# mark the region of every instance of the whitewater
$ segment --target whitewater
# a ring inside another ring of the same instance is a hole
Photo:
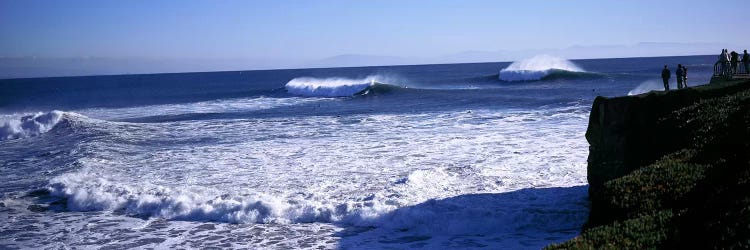
[[[499,72],[499,79],[505,81],[538,81],[554,73],[576,73],[585,72],[584,70],[570,61],[562,58],[548,55],[538,55],[533,57],[514,62]]]
[[[591,102],[598,95],[613,96],[648,90],[642,83],[652,81],[651,64],[657,73],[664,61],[677,60],[691,66],[692,79],[701,80],[701,63],[710,57],[652,59],[648,61],[571,61],[555,59],[540,67],[515,66],[523,63],[498,63],[201,73],[0,80],[0,87],[10,90],[0,95],[0,177],[0,248],[257,248],[264,249],[319,248],[329,249],[486,248],[535,249],[576,236],[588,215],[586,164],[588,149],[585,134]],[[555,77],[535,77],[550,69],[560,69],[560,61],[592,75],[559,74]],[[516,80],[503,79],[503,70],[535,76]],[[123,93],[121,86],[131,86]]]

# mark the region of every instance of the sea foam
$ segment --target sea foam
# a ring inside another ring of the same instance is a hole
[[[633,95],[637,95],[645,93],[652,91],[660,91],[664,90],[664,86],[662,80],[652,79],[643,82],[633,89],[628,92],[627,95],[631,96]],[[674,84],[670,84],[672,88],[675,88]]]
[[[133,185],[104,177],[92,172],[70,173],[54,178],[48,187],[50,195],[66,199],[66,209],[73,211],[122,211],[130,215],[141,217],[157,217],[176,220],[195,221],[210,221],[234,223],[270,223],[277,224],[323,222],[342,222],[371,227],[373,218],[396,207],[375,201],[364,204],[360,202],[346,202],[338,204],[324,203],[307,200],[288,199],[260,192],[234,194],[208,188],[179,189],[151,184]]]
[[[513,63],[499,72],[499,79],[505,81],[533,81],[540,80],[552,73],[556,71],[579,72],[585,72],[584,70],[568,60],[561,58],[548,55],[538,55],[531,58],[513,62]]]
[[[65,166],[70,170],[49,179],[46,187],[52,197],[44,197],[39,205],[73,216],[98,213],[81,213],[76,211],[96,211],[194,227],[204,222],[226,222],[245,227],[279,230],[304,224],[310,229],[319,225],[340,227],[356,235],[335,239],[342,248],[369,248],[358,244],[384,238],[389,242],[416,237],[436,248],[445,243],[464,245],[452,237],[467,232],[483,244],[496,238],[504,238],[503,246],[513,246],[534,239],[533,247],[543,246],[550,235],[561,238],[572,237],[586,218],[585,187],[552,191],[506,193],[536,187],[567,187],[585,185],[585,140],[581,140],[589,110],[586,105],[551,110],[517,111],[471,110],[413,114],[363,114],[346,117],[328,116],[287,117],[282,121],[275,117],[252,119],[202,120],[156,123],[120,122],[103,121],[71,123],[80,135],[72,139],[73,151],[60,153],[53,166]],[[55,228],[70,227],[66,222],[54,222]],[[293,236],[282,235],[282,242],[296,241]],[[567,199],[556,200],[566,190],[571,191]],[[329,237],[327,233],[307,234],[311,237]],[[54,164],[39,162],[39,168],[45,169]],[[58,143],[53,140],[41,140],[37,143]],[[389,244],[373,245],[371,248],[383,248]],[[92,132],[106,137],[84,135]],[[259,235],[270,238],[271,233],[265,232]],[[359,232],[357,228],[368,228],[368,232]],[[79,137],[96,139],[79,141]]]
[[[391,220],[393,211],[434,199],[438,200],[469,193],[504,192],[531,187],[580,185],[585,182],[585,169],[579,159],[585,159],[578,130],[588,113],[585,108],[576,107],[569,110],[522,112],[510,115],[484,111],[405,115],[367,115],[351,117],[362,121],[353,126],[337,117],[319,116],[288,119],[282,127],[261,118],[257,121],[237,120],[222,121],[222,126],[207,126],[209,121],[180,122],[180,128],[175,130],[175,123],[138,123],[102,122],[101,128],[113,136],[106,143],[82,143],[71,163],[77,170],[50,179],[48,187],[51,195],[65,200],[67,209],[74,211],[117,211],[138,217],[157,218],[185,221],[213,221],[235,223],[282,224],[316,222],[371,227],[405,226],[421,228],[421,215],[409,220],[400,215]],[[216,133],[232,134],[216,144],[184,144],[186,140],[192,142]],[[469,207],[457,207],[456,216],[470,220],[475,210]],[[154,133],[162,136],[161,146],[173,141],[173,147],[152,148]],[[432,207],[420,207],[415,212],[433,213]],[[544,137],[531,131],[550,130]],[[251,135],[261,140],[236,140]],[[480,135],[459,136],[471,130]],[[561,150],[553,145],[572,145]],[[335,131],[337,136],[320,137]],[[272,134],[277,140],[264,140]]]
[[[295,95],[318,97],[339,97],[352,96],[364,92],[369,88],[376,85],[376,84],[384,82],[381,76],[369,76],[362,78],[343,78],[339,77],[329,78],[322,78],[302,77],[293,79],[286,84],[285,87],[288,93]]]
[[[33,114],[15,115],[9,115],[0,117],[0,141],[5,140],[24,138],[32,136],[37,136],[50,130],[62,119],[64,112],[60,111],[52,111],[45,113],[41,112]]]
[[[225,113],[246,112],[303,104],[322,100],[325,98],[313,98],[293,97],[279,98],[260,96],[261,97],[239,98],[234,98],[188,103],[154,105],[117,108],[93,108],[76,111],[88,117],[96,119],[111,120],[121,120],[134,119],[148,117],[158,117],[177,116],[191,114]]]

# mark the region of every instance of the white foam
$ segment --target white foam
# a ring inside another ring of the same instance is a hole
[[[322,100],[324,98],[310,98],[292,97],[284,98],[264,97],[223,99],[189,103],[152,105],[135,107],[117,108],[93,108],[76,111],[89,117],[99,119],[112,120],[134,118],[147,116],[166,115],[194,114],[219,112],[226,113],[255,111],[280,107],[298,105]]]
[[[91,170],[85,170],[80,172],[70,173],[52,179],[48,188],[52,195],[67,199],[67,209],[74,211],[123,211],[127,214],[140,217],[151,217],[191,221],[207,221],[237,223],[269,223],[278,224],[320,222],[344,222],[356,225],[373,225],[380,215],[398,207],[381,203],[380,200],[371,200],[366,204],[355,202],[332,203],[270,195],[248,190],[240,194],[204,187],[193,187],[185,189],[142,183],[135,185],[115,180],[111,176],[105,176]]]
[[[344,78],[319,78],[303,77],[290,80],[285,86],[289,94],[304,96],[329,97],[340,97],[351,96],[361,92],[374,85],[378,78],[377,76],[368,76],[368,77],[356,79]]]
[[[319,212],[315,208],[301,207],[294,208],[275,197],[261,194],[242,196],[228,196],[205,189],[197,190],[182,190],[145,183],[138,185],[131,185],[123,183],[87,171],[85,172],[67,174],[53,179],[49,188],[52,195],[67,198],[67,208],[73,211],[83,211],[122,210],[131,215],[194,221],[212,221],[238,223],[284,223],[293,222],[295,218],[306,217],[317,217],[317,214],[299,214],[303,213],[314,213]]]
[[[559,70],[573,72],[585,72],[585,71],[570,61],[565,59],[548,55],[538,55],[531,58],[513,62],[513,63],[499,72],[499,79],[505,81],[529,81],[540,80],[555,70]]]
[[[584,136],[589,107],[575,106],[564,108],[527,111],[482,110],[405,114],[364,114],[344,116],[297,116],[293,117],[215,120],[197,120],[157,123],[100,122],[80,124],[94,136],[85,141],[76,141],[70,152],[61,153],[54,165],[64,165],[65,173],[51,179],[47,187],[53,196],[67,199],[67,209],[74,211],[94,211],[189,223],[226,222],[269,228],[302,223],[333,225],[344,227],[376,227],[371,233],[362,233],[359,242],[371,242],[383,237],[406,236],[418,232],[431,238],[436,247],[446,242],[463,246],[454,236],[469,228],[481,239],[516,237],[518,242],[534,239],[542,243],[551,234],[573,237],[576,231],[539,232],[539,221],[578,227],[585,221],[585,207],[578,204],[548,204],[540,201],[554,197],[556,193],[519,198],[516,204],[499,194],[526,188],[578,186],[586,183],[585,163],[587,148]],[[463,200],[462,195],[493,194],[487,198]],[[532,233],[516,234],[518,228],[530,228]],[[50,162],[42,162],[38,168],[50,168]],[[282,241],[293,241],[294,236],[284,235]],[[554,208],[575,212],[557,213]],[[259,234],[269,237],[274,233],[266,231]],[[62,221],[56,228],[66,227]]]
[[[652,80],[647,80],[641,83],[635,88],[631,90],[626,94],[630,96],[642,94],[645,93],[652,91],[664,91],[664,85],[662,80],[654,79],[650,79]],[[675,88],[675,86],[671,86],[674,84],[670,84],[670,88]]]
[[[54,195],[67,198],[69,209],[83,211],[108,211],[123,210],[141,216],[186,220],[250,223],[327,222],[340,221],[357,225],[367,224],[391,210],[433,199],[439,199],[467,193],[502,192],[531,187],[578,185],[585,182],[585,142],[582,136],[586,110],[554,110],[551,115],[543,111],[500,114],[480,111],[406,115],[364,115],[346,118],[361,121],[353,124],[336,117],[304,117],[288,119],[283,122],[261,119],[256,121],[236,120],[221,121],[221,126],[213,126],[211,121],[145,124],[129,123],[107,123],[110,143],[86,144],[74,164],[86,167],[53,179],[49,184]],[[217,134],[225,135],[210,144],[181,143]],[[152,148],[153,143],[147,139],[156,137],[161,138],[157,145],[173,146]],[[132,144],[126,147],[117,141],[125,141]],[[564,149],[555,145],[570,145]]]
[[[0,141],[4,140],[24,138],[32,136],[37,136],[51,130],[62,118],[64,112],[58,111],[45,112],[47,113],[39,112],[34,114],[10,115],[6,115],[0,116]]]

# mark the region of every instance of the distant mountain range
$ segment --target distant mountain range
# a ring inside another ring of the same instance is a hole
[[[269,69],[369,66],[482,62],[504,62],[527,58],[541,54],[547,54],[570,59],[668,56],[718,54],[724,48],[741,52],[742,49],[750,49],[750,42],[741,45],[726,43],[665,43],[645,42],[632,45],[573,46],[568,48],[560,49],[501,50],[493,51],[469,51],[434,57],[412,57],[347,54],[317,60],[301,62],[289,59],[253,59],[245,58],[223,59],[157,59],[84,57],[74,58],[4,57],[0,57],[0,79],[9,78],[96,75],[158,73],[224,71]]]
[[[750,43],[742,46],[725,43],[666,43],[644,42],[633,45],[608,45],[586,46],[574,46],[563,49],[544,49],[484,51],[468,51],[436,57],[425,57],[421,58],[389,56],[365,55],[342,55],[297,65],[301,67],[329,67],[352,66],[397,65],[420,64],[453,63],[484,62],[500,62],[513,61],[541,54],[547,54],[570,59],[610,58],[631,57],[645,57],[718,54],[724,48],[740,51],[745,48],[750,47]]]

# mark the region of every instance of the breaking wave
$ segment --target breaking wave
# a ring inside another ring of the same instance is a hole
[[[551,189],[547,192],[542,189],[525,189],[502,194],[474,194],[428,200],[418,204],[402,206],[398,202],[381,194],[375,194],[344,202],[317,201],[301,198],[294,198],[258,193],[230,194],[216,190],[204,189],[179,189],[149,184],[136,186],[89,173],[70,173],[54,178],[44,192],[54,197],[62,198],[61,202],[53,202],[64,206],[57,209],[72,211],[111,211],[144,218],[156,217],[173,220],[239,223],[283,224],[294,223],[340,223],[351,226],[364,227],[381,227],[385,229],[408,229],[432,234],[469,232],[480,233],[515,231],[519,228],[533,228],[550,230],[549,226],[554,225],[556,230],[575,230],[586,217],[585,186]],[[393,184],[412,192],[425,192],[419,189],[444,189],[439,180],[432,180],[434,172],[424,173],[418,171]]]
[[[387,204],[372,196],[364,197],[360,199],[341,203],[333,203],[286,197],[255,192],[247,193],[227,193],[223,191],[203,188],[181,189],[149,184],[141,185],[133,185],[102,176],[88,171],[77,173],[69,173],[52,179],[46,190],[38,190],[30,193],[44,193],[62,199],[50,205],[50,209],[64,211],[114,211],[137,217],[154,217],[174,220],[195,221],[208,221],[234,223],[271,223],[278,224],[324,222],[338,222],[361,226],[372,226],[375,218],[396,208],[395,204]]]
[[[637,95],[645,93],[652,91],[663,91],[664,87],[662,80],[652,79],[643,82],[633,89],[628,92],[627,94],[628,96]],[[671,87],[674,88],[673,84],[669,83]]]
[[[546,55],[538,55],[531,58],[514,62],[504,69],[500,70],[498,78],[503,81],[536,81],[546,79],[550,77],[569,76],[576,76],[587,72],[568,60],[562,58]]]
[[[355,79],[347,78],[318,78],[304,77],[292,79],[285,86],[287,92],[293,95],[312,97],[343,97],[359,95],[365,95],[375,93],[386,92],[395,89],[405,88],[394,85],[383,83],[381,77],[377,76],[367,76],[369,77]]]
[[[6,140],[17,139],[35,136],[45,133],[55,127],[61,120],[66,112],[58,111],[45,112],[41,112],[33,114],[17,115],[9,115],[0,117],[0,141]]]

